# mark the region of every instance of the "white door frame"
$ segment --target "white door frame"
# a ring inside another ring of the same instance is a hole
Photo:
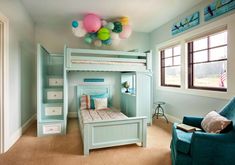
[[[0,38],[1,42],[0,59],[0,104],[0,153],[6,152],[9,148],[9,144],[8,140],[9,134],[9,111],[8,107],[9,99],[8,95],[9,87],[8,89],[9,79],[9,31],[9,19],[6,17],[0,12],[0,21],[2,25],[0,26],[2,27],[0,32],[2,37]]]

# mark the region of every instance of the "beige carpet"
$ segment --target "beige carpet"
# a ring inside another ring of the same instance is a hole
[[[8,152],[4,154],[0,155],[0,165],[171,165],[170,152],[171,128],[171,124],[167,124],[163,119],[159,119],[154,121],[152,126],[148,127],[147,143],[147,147],[143,148],[136,145],[137,144],[116,147],[92,150],[89,156],[82,156],[82,143],[79,130],[76,119],[70,119],[68,125],[68,134],[65,136],[60,136],[36,137],[36,123],[33,124],[26,132]]]

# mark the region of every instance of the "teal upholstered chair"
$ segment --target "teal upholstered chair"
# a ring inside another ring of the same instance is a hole
[[[230,125],[230,129],[227,129],[227,132],[222,133],[218,134],[207,133],[202,131],[198,131],[191,133],[189,133],[176,129],[176,123],[174,123],[172,132],[171,151],[172,165],[231,165],[235,164],[235,97],[226,105],[225,105],[219,113],[223,116],[233,121],[233,124]],[[183,123],[201,128],[201,122],[204,118],[194,117],[183,117]]]

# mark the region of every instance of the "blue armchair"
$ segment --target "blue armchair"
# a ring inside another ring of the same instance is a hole
[[[229,129],[223,133],[217,134],[207,133],[203,131],[196,131],[192,133],[185,132],[180,130],[176,128],[177,123],[173,123],[172,136],[171,147],[171,151],[172,165],[231,165],[235,164],[235,105],[235,96],[228,104],[223,107],[219,114],[233,121],[232,126],[231,124]],[[183,117],[183,123],[186,124],[201,128],[201,122],[204,118],[196,117]]]

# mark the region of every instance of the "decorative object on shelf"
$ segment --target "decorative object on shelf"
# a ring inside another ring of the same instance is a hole
[[[83,81],[86,82],[104,82],[104,78],[84,78]]]
[[[235,0],[214,0],[213,2],[206,7],[204,9],[204,17],[205,21],[209,21],[209,20],[226,13],[234,9],[235,9]]]
[[[125,81],[122,85],[125,89],[126,87],[126,89],[125,93],[129,93],[129,89],[130,85],[128,81]]]
[[[197,12],[196,12],[189,16],[176,23],[173,25],[171,30],[172,34],[173,35],[183,32],[193,27],[198,25],[200,22],[200,14],[198,10]]]
[[[73,20],[72,23],[72,31],[75,36],[80,37],[84,37],[84,42],[90,45],[93,45],[97,47],[101,47],[103,45],[114,45],[112,46],[118,45],[121,39],[125,39],[129,38],[132,32],[132,29],[130,25],[129,26],[129,21],[128,17],[123,17],[115,19],[112,21],[107,21],[102,19],[98,16],[95,14],[86,14],[82,22],[82,20]]]

